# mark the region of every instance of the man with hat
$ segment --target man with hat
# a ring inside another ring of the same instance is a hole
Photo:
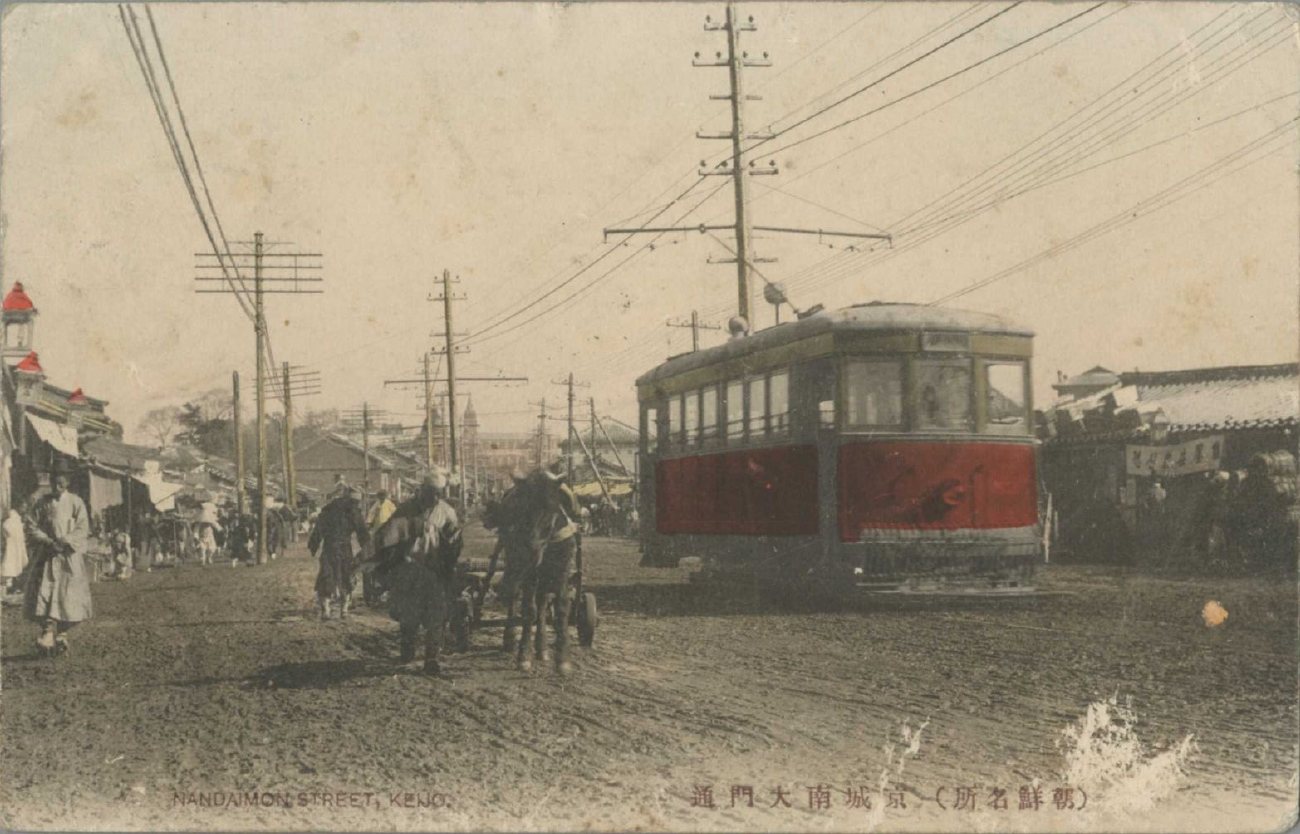
[[[51,491],[40,500],[33,511],[31,540],[36,551],[25,597],[25,612],[28,618],[42,625],[42,633],[35,643],[45,653],[62,654],[68,650],[66,633],[77,624],[92,617],[91,576],[85,558],[90,529],[88,511],[81,498],[69,491],[70,467],[61,458],[54,468]]]
[[[345,484],[337,494],[321,511],[308,542],[309,551],[315,556],[319,553],[320,566],[315,586],[318,608],[322,621],[331,617],[331,602],[338,602],[340,619],[347,617],[351,601],[353,578],[356,562],[351,540],[355,536],[359,547],[364,548],[369,542],[370,538],[355,489],[347,488]]]
[[[450,615],[455,579],[455,569],[463,544],[459,522],[454,510],[441,496],[447,485],[447,474],[438,468],[420,485],[413,508],[405,504],[388,524],[396,526],[404,525],[412,536],[398,549],[400,560],[390,573],[390,616],[399,623],[400,659],[403,664],[415,660],[415,646],[419,631],[423,626],[425,645],[424,672],[434,674],[440,671],[438,659],[445,626]],[[414,518],[409,515],[411,509],[415,510]]]

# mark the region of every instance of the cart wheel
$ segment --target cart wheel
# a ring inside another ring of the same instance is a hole
[[[461,653],[468,652],[470,647],[470,634],[472,623],[471,607],[469,602],[462,598],[457,598],[453,604],[451,623],[452,630],[455,640],[456,651]]]
[[[581,646],[586,647],[592,647],[594,640],[594,636],[599,620],[596,598],[594,593],[587,592],[583,594],[577,607],[577,627]]]

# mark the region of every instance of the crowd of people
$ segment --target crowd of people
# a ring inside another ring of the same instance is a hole
[[[334,489],[321,508],[268,506],[266,552],[272,560],[302,534],[308,534],[308,550],[319,562],[314,589],[320,619],[345,619],[349,614],[358,577],[368,606],[385,605],[398,624],[399,662],[415,663],[416,646],[423,631],[425,672],[438,672],[438,655],[452,610],[465,591],[456,572],[462,547],[461,520],[446,498],[448,480],[445,473],[435,469],[405,502],[396,503],[382,490],[364,507],[362,492],[337,475]],[[7,602],[22,601],[26,617],[40,626],[37,650],[55,657],[68,651],[68,631],[92,616],[91,583],[99,578],[127,580],[136,572],[187,561],[205,567],[224,557],[236,566],[256,559],[257,520],[254,514],[203,502],[182,512],[144,512],[129,525],[92,517],[83,499],[69,490],[69,467],[61,462],[53,471],[49,488],[22,511],[12,510],[3,522],[4,548],[0,576]],[[530,666],[526,645],[532,632],[538,659],[544,657],[540,610],[571,604],[575,572],[581,569],[581,533],[609,534],[636,529],[635,509],[605,501],[584,507],[566,485],[558,465],[526,476],[516,472],[513,485],[488,514],[507,562],[500,589],[511,605],[506,641],[514,645],[514,602],[522,600],[524,638],[517,659],[522,669]],[[563,615],[557,628],[557,665],[565,672]]]

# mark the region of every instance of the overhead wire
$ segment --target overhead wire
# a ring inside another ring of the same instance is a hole
[[[931,306],[941,305],[1006,279],[1044,261],[1074,249],[1126,225],[1141,217],[1167,207],[1214,183],[1279,151],[1288,149],[1285,145],[1271,150],[1230,170],[1221,172],[1210,180],[1205,178],[1219,169],[1229,168],[1286,133],[1295,130],[1299,117],[1281,125],[1150,197],[1120,212],[1067,240],[1001,271],[964,287],[950,292],[930,302]],[[1205,180],[1192,188],[1188,187],[1199,180]]]
[[[1159,75],[1154,75],[1142,82],[1136,87],[1129,87],[1131,81],[1161,60],[1163,54],[1147,64],[1135,73],[1097,97],[1063,121],[1059,122],[1037,137],[1002,159],[979,174],[967,180],[964,184],[949,191],[948,195],[957,194],[963,189],[977,182],[989,172],[1020,155],[1020,161],[1015,163],[1012,167],[1025,164],[1023,154],[1037,142],[1044,139],[1059,130],[1063,130],[1081,114],[1102,102],[1115,90],[1123,89],[1127,92],[1137,91],[1141,95],[1152,89],[1159,89],[1155,86],[1163,81]],[[896,245],[889,251],[876,253],[873,263],[877,263],[900,255],[907,250],[923,243],[925,239],[915,240],[900,246]],[[805,288],[823,284],[825,280],[819,280],[811,284],[807,283],[808,277],[821,269],[821,265],[815,265],[792,279],[792,284],[799,283],[803,284]],[[861,261],[872,253],[872,249],[865,252],[861,252],[839,259],[839,265],[833,268],[842,271],[850,260]],[[901,230],[895,229],[895,240],[903,238],[920,228],[916,223],[911,226],[904,226]],[[1062,147],[1067,147],[1084,135],[1079,128],[1071,128],[1070,138]],[[1171,106],[1205,88],[1202,86],[1185,92],[1184,98],[1169,104]],[[945,208],[953,204],[949,201],[954,198],[946,201],[940,200],[931,201],[927,207],[941,203]],[[1167,75],[1177,69],[1167,67],[1160,71]],[[837,274],[832,270],[822,270],[823,275],[833,276]],[[928,234],[932,237],[948,229],[940,229]],[[1215,22],[1218,17],[1202,27],[1196,34]],[[1242,64],[1227,68],[1232,71],[1239,69]],[[1165,54],[1181,47],[1181,45],[1168,50]],[[1094,152],[1105,144],[1093,148]],[[1002,172],[999,176],[1005,176],[1006,172]],[[915,216],[918,212],[913,212],[911,216]],[[1218,60],[1211,62],[1217,64]],[[1213,45],[1217,46],[1218,41]]]

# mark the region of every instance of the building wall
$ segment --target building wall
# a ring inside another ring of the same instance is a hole
[[[297,484],[319,490],[324,496],[334,488],[334,477],[336,473],[342,474],[349,484],[360,487],[365,477],[364,453],[337,442],[323,440],[295,453],[294,458]],[[372,458],[370,473],[370,490],[375,491],[381,489],[392,491],[397,486],[391,472],[384,472]]]

